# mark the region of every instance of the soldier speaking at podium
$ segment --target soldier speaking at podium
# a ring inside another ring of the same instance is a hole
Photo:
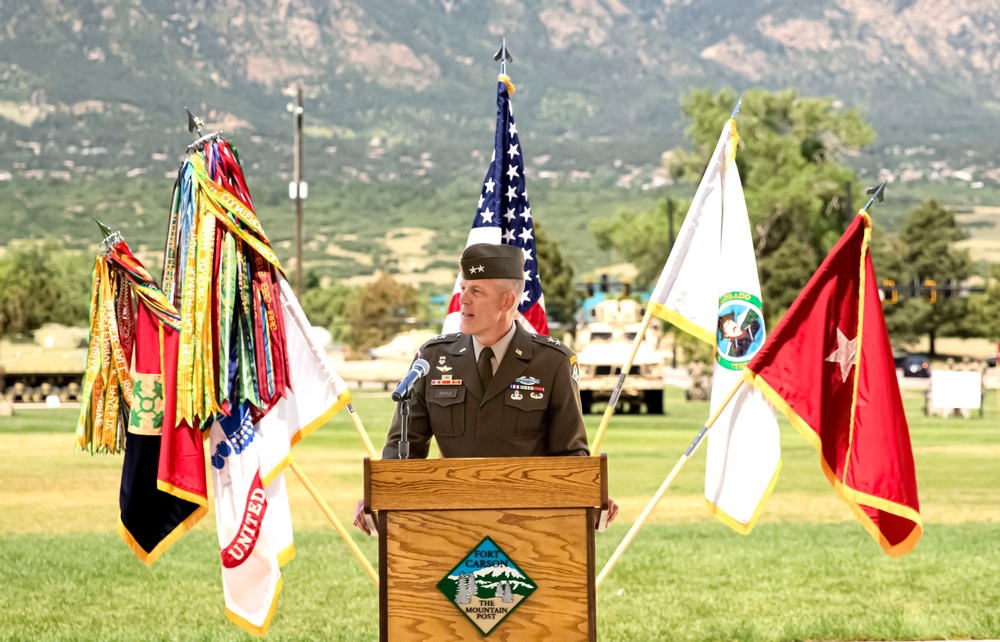
[[[430,364],[430,373],[415,383],[408,433],[412,458],[427,458],[431,436],[435,437],[443,457],[510,457],[588,455],[587,437],[582,415],[575,353],[553,338],[530,334],[514,320],[524,287],[524,257],[521,249],[510,245],[476,244],[468,246],[462,255],[460,284],[461,332],[438,336],[423,345],[418,355]],[[381,458],[398,458],[401,418],[397,407]]]
[[[575,353],[555,339],[529,333],[514,320],[524,286],[524,258],[521,249],[509,245],[477,244],[468,246],[462,255],[460,280],[461,332],[439,336],[422,345],[417,357],[428,361],[431,373],[414,383],[408,437],[411,458],[427,458],[431,436],[436,438],[442,457],[513,457],[590,455],[578,387],[578,369]],[[402,421],[398,407],[392,419],[382,459],[397,459]],[[368,534],[374,534],[363,514],[363,501],[359,501],[353,523]],[[610,500],[608,524],[618,513],[618,506]]]

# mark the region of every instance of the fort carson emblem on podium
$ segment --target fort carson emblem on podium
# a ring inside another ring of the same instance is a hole
[[[452,571],[438,582],[437,588],[486,636],[538,588],[497,545],[490,537],[486,537],[457,564]]]

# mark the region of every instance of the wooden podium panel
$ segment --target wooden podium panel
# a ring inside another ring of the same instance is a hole
[[[607,507],[606,457],[591,457],[365,461],[365,508],[379,510],[380,640],[390,642],[489,640],[506,641],[587,641],[596,639],[594,527],[601,509]],[[535,590],[509,608],[479,593],[471,606],[460,606],[437,587],[482,542],[487,538],[534,584]],[[474,608],[482,604],[507,610],[499,623],[491,624],[489,616],[478,616]]]
[[[570,457],[507,458],[404,460],[366,460],[365,474],[371,483],[365,486],[371,510],[465,509],[598,507],[606,503],[606,467],[601,467],[606,458]]]
[[[593,537],[593,524],[587,509],[475,511],[471,517],[466,511],[402,512],[389,515],[386,523],[387,557],[384,584],[388,608],[386,623],[388,640],[406,642],[482,640],[483,634],[437,591],[436,585],[487,533],[537,585],[538,590],[488,634],[490,640],[546,640],[591,641],[589,604],[593,585],[593,545],[586,540]]]

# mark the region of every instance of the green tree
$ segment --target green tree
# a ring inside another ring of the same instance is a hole
[[[349,297],[345,308],[348,326],[350,331],[349,342],[354,349],[362,352],[386,342],[393,336],[402,331],[412,317],[418,315],[418,289],[401,283],[385,272],[379,272],[375,280],[365,286],[358,289]]]
[[[831,98],[800,97],[793,89],[776,92],[752,90],[745,93],[737,123],[741,138],[737,161],[751,223],[769,326],[785,311],[837,239],[852,215],[844,189],[854,180],[853,170],[837,162],[842,155],[865,147],[875,140],[873,132],[857,110],[841,110]],[[638,268],[637,287],[652,285],[670,252],[665,199],[656,209],[640,213],[618,213],[612,218],[595,220],[590,226],[602,249],[612,249]],[[698,183],[724,124],[739,96],[732,89],[717,92],[699,89],[683,100],[683,110],[692,123],[686,134],[693,147],[692,151],[672,150],[666,164],[674,176]],[[852,196],[855,202],[861,201],[861,186],[855,187]]]
[[[885,260],[887,271],[879,275],[881,279],[891,278],[905,291],[909,288],[922,286],[927,280],[933,280],[938,288],[945,288],[949,282],[954,287],[971,275],[971,261],[967,251],[954,249],[953,244],[965,238],[965,234],[957,225],[953,212],[930,199],[914,210],[899,233],[899,244]],[[921,336],[929,336],[929,351],[932,356],[936,354],[935,340],[937,336],[968,336],[967,313],[968,299],[940,291],[934,304],[922,296],[904,296],[899,305],[886,306],[886,320],[890,335],[905,341],[912,341]]]
[[[637,271],[635,286],[641,289],[653,286],[665,263],[671,249],[668,210],[671,205],[669,198],[663,197],[655,209],[640,213],[620,211],[611,217],[591,220],[590,228],[597,240],[599,247],[604,250],[613,249],[625,260],[635,265]],[[675,212],[681,208],[675,208]]]
[[[907,246],[897,235],[888,233],[873,220],[873,229],[869,249],[879,286],[888,281],[894,282],[897,289],[897,304],[882,304],[891,341],[894,346],[901,344],[911,344],[919,340],[920,336],[916,328],[908,320],[915,314],[919,314],[922,308],[922,301],[917,297],[907,294],[907,288],[911,287],[913,278],[906,264]]]
[[[991,276],[987,283],[985,293],[978,293],[970,296],[968,302],[968,315],[966,319],[966,327],[970,330],[970,334],[975,334],[991,340],[1000,340],[1000,264],[993,264],[991,268]]]
[[[321,288],[321,279],[319,274],[313,270],[309,270],[305,276],[303,287],[307,290]],[[288,277],[294,281],[294,273]]]
[[[547,315],[550,325],[554,322],[560,323],[565,330],[573,331],[576,312],[582,298],[581,294],[574,286],[574,269],[562,253],[557,242],[548,238],[539,222],[534,223],[536,249],[539,271],[541,277]]]
[[[758,261],[758,268],[764,300],[765,313],[772,329],[775,320],[784,315],[791,303],[801,290],[818,265],[815,251],[803,240],[795,236],[790,236],[765,260]],[[782,292],[786,296],[778,296]]]
[[[0,335],[32,331],[49,322],[81,326],[87,323],[90,299],[92,262],[79,255],[67,254],[61,244],[50,242],[45,244],[27,243],[13,247],[6,256],[0,258]]]
[[[301,303],[304,312],[312,324],[324,327],[330,331],[334,342],[344,342],[347,336],[346,313],[348,301],[355,289],[338,283],[325,288],[320,285],[318,280],[314,281],[307,275],[307,283],[313,282],[316,287],[310,287],[304,292]]]
[[[854,181],[854,170],[837,162],[843,154],[858,151],[874,142],[874,132],[856,109],[845,110],[837,107],[833,98],[801,97],[793,89],[775,92],[752,90],[745,93],[737,121],[741,139],[736,161],[741,177],[753,233],[765,304],[772,318],[787,308],[838,238],[854,212],[849,211],[844,187]],[[693,145],[693,151],[674,150],[667,163],[672,175],[699,182],[723,125],[739,97],[734,90],[697,90],[683,101],[683,111],[692,123],[686,134]],[[861,186],[855,187],[854,202],[860,202]],[[793,247],[781,249],[791,239],[795,239]]]

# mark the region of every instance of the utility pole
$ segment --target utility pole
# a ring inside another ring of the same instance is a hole
[[[301,85],[287,89],[286,94],[290,96],[294,91],[297,97],[297,104],[288,104],[287,109],[293,113],[294,138],[293,167],[293,180],[289,185],[289,197],[295,200],[296,223],[296,274],[295,287],[296,295],[301,301],[304,268],[302,251],[303,241],[303,200],[308,196],[308,186],[302,179],[303,169],[303,150],[302,139],[303,117],[303,94]]]

